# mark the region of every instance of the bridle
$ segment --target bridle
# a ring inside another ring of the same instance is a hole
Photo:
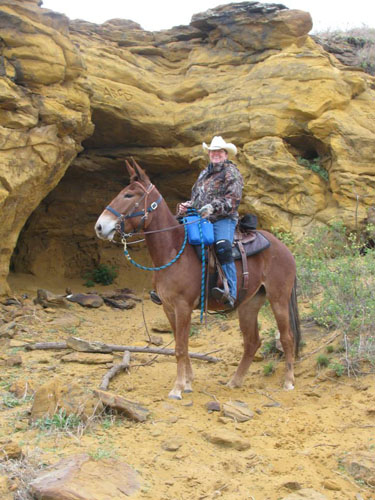
[[[105,209],[109,211],[118,218],[118,220],[115,226],[116,231],[119,233],[122,239],[125,239],[135,234],[144,228],[145,221],[147,220],[149,214],[157,209],[159,205],[163,198],[162,195],[155,201],[151,203],[149,207],[147,207],[147,200],[149,195],[155,187],[152,183],[146,189],[140,182],[136,181],[134,182],[139,185],[144,192],[143,196],[134,204],[133,211],[129,214],[122,214],[117,211],[108,205]],[[141,221],[136,229],[130,233],[125,233],[125,221],[131,218],[138,217],[141,216]],[[144,210],[134,212],[135,208],[136,210],[144,199]]]

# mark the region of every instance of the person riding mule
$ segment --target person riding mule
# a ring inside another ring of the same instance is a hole
[[[238,207],[241,201],[243,186],[243,179],[236,165],[228,159],[228,154],[237,155],[237,149],[234,144],[228,143],[220,136],[214,136],[209,147],[206,143],[202,144],[204,151],[208,152],[209,164],[200,174],[192,189],[191,199],[179,205],[177,215],[180,216],[185,214],[190,207],[196,209],[202,217],[206,218],[213,223],[214,235],[214,249],[227,281],[227,286],[224,280],[223,288],[215,287],[210,291],[213,297],[231,308],[235,306],[237,295],[237,274],[232,252],[232,247],[235,230],[238,220]]]
[[[188,348],[192,312],[198,305],[200,298],[202,270],[201,263],[192,245],[187,242],[187,227],[178,222],[158,190],[151,182],[145,171],[134,162],[134,168],[127,161],[127,166],[131,182],[112,200],[99,217],[95,225],[95,230],[98,237],[105,240],[113,240],[115,234],[119,233],[124,244],[124,253],[129,258],[126,243],[128,237],[141,231],[145,236],[146,245],[154,267],[137,266],[143,269],[154,271],[154,280],[157,293],[160,297],[164,311],[171,325],[175,338],[175,352],[177,364],[177,376],[172,389],[169,393],[169,398],[182,399],[182,392],[192,392],[193,373]],[[286,369],[284,387],[288,389],[294,389],[294,355],[299,353],[300,331],[296,293],[296,265],[292,254],[284,244],[269,232],[260,230],[270,243],[269,247],[261,252],[247,258],[249,277],[244,295],[237,308],[240,327],[243,337],[243,355],[236,371],[228,383],[231,388],[240,387],[257,350],[261,344],[258,327],[258,314],[260,309],[268,299],[277,323],[281,342],[285,355]],[[212,310],[222,310],[222,304],[209,297],[208,308]],[[239,264],[236,272],[241,273]]]

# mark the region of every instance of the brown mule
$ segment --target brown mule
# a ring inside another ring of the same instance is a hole
[[[261,344],[259,335],[257,318],[259,310],[268,298],[276,320],[286,360],[285,389],[294,389],[294,355],[298,353],[300,331],[295,287],[296,277],[296,267],[294,258],[288,248],[269,232],[261,231],[272,242],[269,248],[254,256],[248,258],[249,281],[247,294],[238,306],[239,323],[243,335],[244,347],[243,356],[235,373],[228,383],[228,387],[240,387],[256,352]],[[121,226],[121,233],[129,233],[141,230],[145,232],[146,242],[154,267],[164,266],[175,258],[183,245],[185,233],[183,225],[179,224],[156,188],[142,169],[134,161],[134,168],[126,161],[131,183],[118,194],[100,216],[95,226],[97,236],[102,239],[112,239]],[[192,310],[199,304],[201,281],[201,264],[192,246],[187,244],[180,257],[172,265],[154,273],[154,284],[174,333],[177,365],[177,379],[168,397],[182,399],[182,392],[192,392],[193,372],[188,354],[188,345]],[[220,310],[223,306],[211,298],[207,307],[212,310]],[[237,261],[238,282],[241,282],[241,264]]]

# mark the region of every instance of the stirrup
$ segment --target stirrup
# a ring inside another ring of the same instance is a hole
[[[162,305],[162,301],[161,300],[157,294],[155,290],[151,290],[149,293],[151,301],[158,305]]]
[[[228,294],[222,289],[218,287],[214,287],[211,291],[212,297],[217,301],[224,304],[224,305],[228,306],[233,309],[235,304],[235,300],[232,296]]]

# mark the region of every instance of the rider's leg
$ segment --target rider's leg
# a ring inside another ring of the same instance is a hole
[[[229,292],[232,299],[230,302],[235,302],[237,295],[237,278],[236,269],[232,255],[232,246],[236,224],[235,220],[229,218],[225,218],[214,222],[215,250],[220,263],[228,283]]]

